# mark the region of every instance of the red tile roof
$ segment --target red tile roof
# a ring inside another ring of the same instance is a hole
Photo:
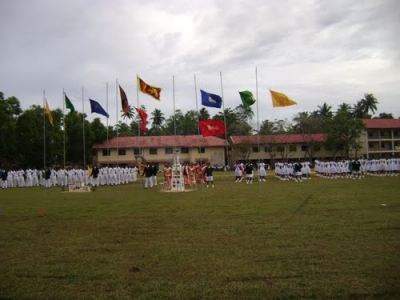
[[[270,143],[271,144],[303,143],[315,141],[316,142],[324,142],[328,139],[326,134],[281,134],[279,135],[263,135],[257,136],[259,135],[247,136],[231,136],[231,139],[234,144],[249,143],[255,145],[259,143],[264,144]]]
[[[92,148],[96,149],[119,148],[146,148],[153,147],[157,148],[162,147],[195,147],[202,146],[200,147],[220,146],[225,147],[227,143],[225,140],[214,136],[204,137],[201,135],[190,135],[186,136],[148,136],[120,137],[116,137],[109,140],[107,146],[107,140],[102,143],[96,143]]]
[[[129,159],[113,160],[109,160],[105,157],[103,158],[98,159],[97,164],[106,165],[137,165],[138,163],[136,159],[135,158]],[[151,163],[171,163],[173,159],[147,159],[144,161]],[[207,162],[210,160],[207,158],[197,158],[193,161],[198,162]],[[183,158],[185,159],[180,158],[180,162],[181,164],[193,162],[186,158]]]
[[[362,121],[367,128],[376,129],[385,129],[400,128],[400,119],[363,119]]]

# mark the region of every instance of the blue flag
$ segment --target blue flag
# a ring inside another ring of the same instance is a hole
[[[202,90],[200,90],[201,92],[202,101],[202,105],[209,107],[221,108],[222,104],[222,98],[219,96],[214,94],[208,93]]]
[[[109,115],[102,107],[97,101],[90,99],[91,108],[91,112],[93,113],[97,113],[102,115],[108,118],[109,118]]]

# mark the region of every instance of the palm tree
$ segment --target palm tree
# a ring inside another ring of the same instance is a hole
[[[152,121],[152,125],[155,126],[160,127],[163,123],[165,120],[164,114],[158,109],[153,109],[155,110],[151,113],[152,117],[151,119]]]
[[[134,116],[135,114],[133,109],[129,104],[128,108],[129,108],[128,112],[125,113],[125,112],[121,110],[122,114],[123,115],[121,115],[124,120],[129,119],[127,120],[131,120]]]
[[[238,117],[239,119],[247,121],[251,120],[254,116],[254,113],[251,107],[246,107],[242,104],[241,104],[236,107],[235,107],[234,111]]]
[[[163,134],[162,125],[165,121],[165,119],[164,115],[161,110],[155,108],[153,112],[151,112],[152,118],[151,116],[152,123],[151,127],[149,130],[148,134],[151,135],[158,136]]]
[[[210,115],[207,109],[203,107],[203,108],[200,109],[198,118],[199,118],[200,121],[202,121],[210,119]]]
[[[265,120],[261,123],[260,127],[259,134],[264,135],[269,135],[274,134],[276,133],[278,129],[277,128],[276,122],[271,121],[267,120]]]
[[[323,117],[324,118],[333,118],[332,107],[325,102],[322,106],[318,106],[319,111],[319,115]]]
[[[357,103],[353,105],[352,112],[353,117],[356,118],[364,118],[365,116],[362,108],[362,104],[361,100],[359,101],[357,101]]]
[[[348,113],[350,114],[351,112],[351,108],[350,104],[344,102],[338,106],[337,113],[341,112]]]
[[[360,100],[361,104],[361,109],[362,109],[365,116],[367,116],[370,111],[371,111],[372,115],[377,111],[377,104],[379,104],[378,100],[375,98],[373,94],[369,94],[365,93],[364,95],[364,99],[362,99]]]

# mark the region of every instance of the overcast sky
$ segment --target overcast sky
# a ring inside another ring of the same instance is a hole
[[[253,106],[256,122],[258,110],[259,120],[292,119],[297,112],[315,110],[326,101],[335,110],[343,101],[353,105],[367,93],[373,93],[379,102],[378,112],[388,112],[400,118],[400,0],[246,0],[192,0],[150,0],[146,1],[132,0],[113,1],[99,0],[5,0],[0,2],[0,89],[6,97],[15,96],[20,100],[23,110],[34,104],[42,105],[43,89],[51,109],[63,107],[62,94],[63,88],[78,111],[84,110],[90,120],[98,116],[106,125],[106,117],[90,113],[89,98],[98,101],[110,114],[109,125],[115,124],[120,106],[116,91],[116,80],[124,89],[131,105],[145,105],[148,112],[159,109],[168,117],[173,114],[173,106],[185,112],[191,109],[202,108],[199,89],[223,96],[225,108],[233,108],[241,104],[238,91],[251,90],[258,99],[258,105]],[[136,75],[149,84],[162,88],[160,102],[142,93],[137,96]],[[269,89],[284,93],[297,102],[297,106],[273,109]],[[207,108],[212,116],[222,110],[214,108]]]

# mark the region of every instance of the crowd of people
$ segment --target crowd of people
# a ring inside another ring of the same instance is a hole
[[[400,171],[400,158],[392,158],[388,159],[372,159],[368,160],[364,159],[359,159],[335,161],[315,161],[315,175],[321,178],[335,179],[342,178],[361,179],[366,175],[383,177],[384,176],[397,176]]]
[[[65,187],[72,184],[82,184],[94,187],[109,185],[119,185],[137,182],[139,176],[143,176],[145,189],[157,186],[157,175],[159,171],[163,173],[165,188],[170,190],[173,172],[172,164],[166,163],[160,171],[156,164],[146,163],[140,169],[136,166],[130,167],[99,167],[95,166],[86,170],[77,168],[69,169],[54,169],[48,168],[44,170],[33,169],[8,171],[0,168],[0,188],[33,187],[42,186],[48,188],[56,186]],[[316,177],[327,179],[337,179],[341,178],[362,179],[365,175],[376,176],[398,176],[400,169],[400,158],[393,158],[389,159],[360,159],[333,161],[323,161],[315,160],[314,171]],[[297,182],[311,179],[311,163],[307,161],[296,161],[292,162],[276,162],[274,170],[274,177],[283,181],[293,180]],[[209,187],[214,187],[213,171],[217,169],[209,163],[203,165],[196,163],[184,163],[180,170],[185,185],[192,185],[198,183],[202,183]],[[255,177],[260,182],[266,182],[268,166],[263,162],[255,163],[238,161],[233,167],[235,183],[245,182],[252,185]]]
[[[184,185],[192,186],[198,183],[202,183],[206,184],[207,189],[210,185],[213,189],[215,186],[214,184],[213,171],[217,169],[209,163],[204,165],[197,163],[186,163],[181,165],[181,169],[177,171],[182,175]],[[170,190],[172,185],[173,175],[174,170],[171,164],[166,163],[162,169],[162,172],[164,177],[165,189]]]
[[[101,185],[118,185],[131,183],[138,180],[138,167],[127,167],[123,168],[119,167],[107,167],[99,168],[95,166],[93,168],[83,169],[79,169],[75,168],[71,169],[56,169],[48,168],[44,170],[32,169],[22,170],[24,169],[8,171],[4,169],[0,169],[1,188],[28,187],[34,187],[41,186],[49,188],[55,186],[66,187],[73,184],[82,184],[97,187]]]

